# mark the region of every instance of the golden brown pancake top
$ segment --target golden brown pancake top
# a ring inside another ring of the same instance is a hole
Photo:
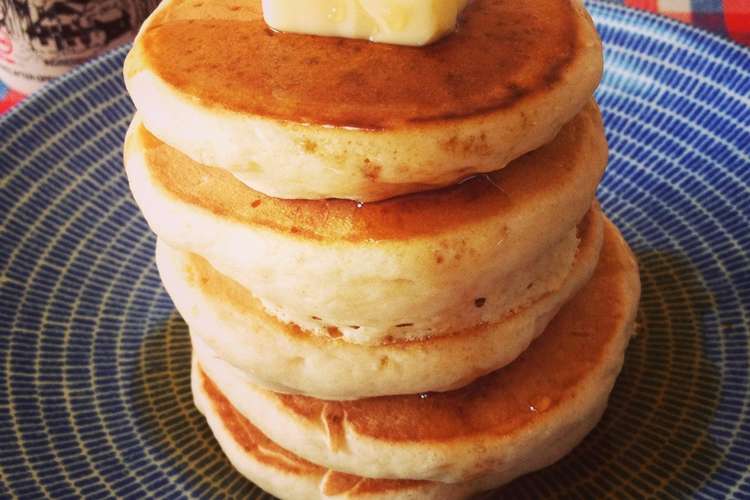
[[[371,479],[338,472],[333,472],[325,476],[328,470],[304,459],[279,446],[267,437],[238,411],[201,369],[201,374],[203,388],[211,403],[234,440],[246,453],[265,465],[287,473],[299,476],[315,476],[316,480],[321,480],[325,477],[323,493],[330,496],[340,495],[346,492],[363,494],[368,493],[372,494],[411,488],[426,483],[422,481]]]
[[[629,250],[612,224],[607,222],[601,258],[592,280],[557,316],[542,335],[513,363],[461,389],[444,393],[382,397],[343,402],[325,401],[309,397],[268,393],[290,412],[314,426],[327,430],[334,447],[342,446],[345,440],[344,424],[359,434],[386,441],[443,442],[478,435],[509,435],[553,412],[556,407],[575,397],[581,388],[580,383],[603,361],[611,342],[631,326],[633,305],[637,299],[633,283],[637,270]]]
[[[271,30],[263,21],[260,0],[175,0],[159,12],[142,35],[126,65],[126,74],[131,76],[146,65],[168,83],[207,106],[288,121],[353,127],[373,130],[477,115],[513,106],[526,97],[556,85],[580,51],[579,15],[569,0],[474,0],[464,11],[456,32],[429,46],[421,48],[372,43],[361,40],[282,33]]]
[[[478,223],[489,217],[499,217],[522,208],[530,208],[536,200],[566,184],[584,179],[587,186],[593,191],[603,171],[606,155],[606,147],[598,108],[592,102],[560,131],[556,139],[549,144],[514,161],[507,167],[494,173],[479,175],[451,187],[411,194],[383,201],[363,204],[348,200],[286,200],[267,196],[248,187],[224,170],[200,165],[175,149],[168,146],[149,133],[143,126],[139,126],[126,145],[126,151],[138,143],[143,146],[147,165],[154,180],[159,187],[180,200],[207,210],[218,216],[256,227],[265,227],[273,231],[321,241],[353,242],[406,239],[451,232]]]

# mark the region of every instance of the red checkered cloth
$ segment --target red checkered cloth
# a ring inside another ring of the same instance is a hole
[[[622,3],[628,6],[659,13],[728,37],[742,44],[750,46],[750,0],[621,0],[616,3]]]
[[[742,44],[750,46],[750,0],[611,0],[612,2],[663,14],[679,20],[728,37]],[[0,114],[21,100],[22,96],[15,92],[9,92],[0,82]]]
[[[0,83],[0,114],[4,113],[17,103],[23,99],[23,95],[15,91],[9,90]]]

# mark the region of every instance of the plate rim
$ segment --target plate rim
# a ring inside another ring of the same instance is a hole
[[[36,105],[37,101],[49,98],[48,94],[55,89],[68,84],[72,80],[88,74],[98,78],[103,61],[113,59],[121,56],[123,52],[129,50],[129,44],[110,51],[90,61],[59,78],[20,104],[9,113],[0,118],[0,131],[6,123],[9,114],[14,116],[23,113],[23,109]],[[720,36],[692,26],[658,15],[623,6],[612,4],[602,0],[592,0],[590,4],[618,13],[633,14],[631,22],[635,22],[642,17],[656,19],[661,23],[673,24],[677,28],[690,32],[694,32],[703,37],[707,35],[712,39],[726,45],[738,47],[748,58],[750,63],[750,50]],[[659,30],[662,25],[657,23],[649,26],[643,26],[644,31]],[[700,45],[696,47],[704,54],[705,47]],[[4,165],[0,161],[0,171],[4,170]],[[638,32],[639,37],[645,36],[643,32]],[[2,492],[2,485],[0,485],[0,492]],[[15,167],[11,165],[11,170]]]

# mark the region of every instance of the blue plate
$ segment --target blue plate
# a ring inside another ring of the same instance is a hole
[[[259,498],[265,495],[231,469],[193,405],[189,387],[189,343],[185,326],[162,289],[152,258],[154,239],[130,197],[121,162],[121,143],[133,110],[119,76],[125,48],[78,69],[49,86],[0,119],[0,357],[0,497],[215,497]],[[593,434],[568,458],[548,469],[516,481],[492,497],[750,497],[750,392],[748,355],[750,334],[750,52],[722,39],[658,17],[598,2],[589,4],[605,42],[607,70],[598,94],[605,116],[611,147],[611,165],[599,193],[605,209],[621,228],[640,258],[644,286],[639,336],[634,339],[606,416]]]

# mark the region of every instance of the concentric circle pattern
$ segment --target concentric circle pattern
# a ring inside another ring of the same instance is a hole
[[[120,79],[124,48],[83,67],[34,96],[0,120],[0,462],[0,497],[172,498],[201,497],[262,498],[266,495],[232,471],[193,405],[189,387],[189,345],[186,329],[160,284],[152,258],[154,239],[131,199],[121,163],[121,142],[133,110]],[[750,498],[750,392],[749,369],[750,278],[750,53],[718,38],[660,18],[597,2],[589,4],[606,45],[607,73],[598,95],[604,111],[611,145],[611,165],[601,190],[603,206],[624,232],[640,259],[644,286],[639,336],[634,340],[607,414],[595,432],[569,457],[549,469],[519,480],[489,497],[526,498],[585,497]]]

